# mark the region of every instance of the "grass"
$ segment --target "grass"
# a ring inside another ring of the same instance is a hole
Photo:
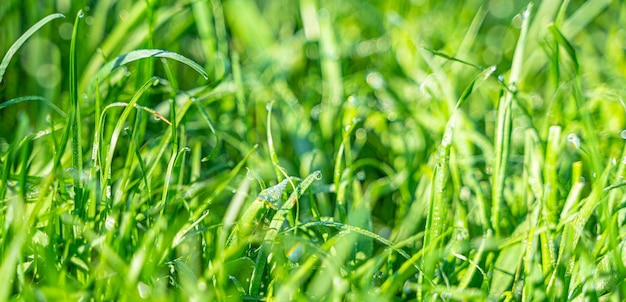
[[[46,3],[8,0],[0,3],[0,170],[0,273],[7,286],[0,287],[0,301],[11,300],[372,300],[612,300],[626,300],[624,225],[626,157],[626,56],[624,51],[626,6],[619,1],[465,2],[415,1],[404,2],[207,0],[203,1],[50,1]]]

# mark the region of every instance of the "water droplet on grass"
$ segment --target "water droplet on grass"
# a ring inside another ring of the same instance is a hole
[[[567,141],[573,145],[576,149],[579,149],[580,147],[580,139],[577,134],[573,133],[569,133],[567,137]]]
[[[313,172],[314,177],[316,180],[320,180],[322,179],[322,175],[321,171],[318,170],[318,171]]]

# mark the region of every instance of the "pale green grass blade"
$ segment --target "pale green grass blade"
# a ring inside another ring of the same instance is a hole
[[[117,68],[138,60],[149,58],[166,58],[174,60],[184,64],[190,67],[206,79],[208,79],[208,75],[202,66],[201,66],[190,59],[177,53],[171,52],[165,50],[151,49],[143,49],[141,50],[135,50],[125,54],[121,55],[110,61],[100,68],[94,78],[101,79],[105,79],[111,72]],[[88,86],[90,90],[94,89],[95,82],[92,80]]]
[[[0,83],[2,82],[4,75],[9,64],[12,58],[22,45],[34,34],[40,29],[48,23],[56,19],[66,17],[62,14],[58,13],[56,14],[52,14],[42,19],[31,27],[23,34],[21,35],[19,39],[14,42],[8,50],[0,63]]]
[[[111,192],[111,167],[117,143],[126,121],[131,111],[136,103],[147,89],[158,84],[159,81],[155,76],[146,82],[135,94],[128,104],[125,105],[125,107],[117,121],[109,142],[106,152],[106,156],[103,165],[103,174],[105,178],[106,184],[102,189],[102,193]],[[100,124],[103,124],[104,113],[108,108],[112,108],[114,106],[108,105],[103,111]],[[110,198],[110,195],[104,198]]]
[[[6,198],[8,186],[8,177],[11,167],[18,158],[19,153],[24,146],[21,143],[21,138],[27,135],[29,119],[22,113],[20,121],[15,130],[18,135],[11,144],[7,153],[4,157],[4,163],[2,171],[2,184],[0,184],[0,199],[4,204],[4,211],[10,211],[14,215],[9,215],[3,214],[0,218],[1,225],[0,232],[3,239],[0,248],[0,254],[3,260],[0,266],[0,272],[7,284],[0,287],[0,300],[8,300],[12,292],[12,285],[16,284],[19,277],[15,275],[19,272],[18,265],[21,261],[24,244],[27,242],[29,233],[25,222],[27,221],[24,216],[24,201],[20,198]]]
[[[74,183],[75,203],[74,211],[79,217],[84,218],[86,213],[84,195],[84,186],[81,177],[83,170],[82,130],[81,109],[78,93],[78,62],[77,64],[78,54],[77,49],[79,26],[84,14],[80,9],[75,19],[70,48],[69,67],[69,88],[71,109],[70,118],[71,135],[72,139],[71,143],[72,155],[73,183]]]
[[[341,55],[331,23],[331,19],[327,11],[321,11],[319,15],[320,33],[319,51],[321,59],[321,65],[323,81],[322,105],[320,116],[320,125],[321,131],[326,139],[332,138],[337,126],[338,115],[338,110],[344,97],[342,81],[342,72],[339,60]]]
[[[497,125],[495,147],[495,153],[494,172],[492,178],[492,200],[491,223],[496,236],[500,235],[500,216],[502,204],[504,202],[505,178],[506,178],[510,149],[511,123],[511,104],[515,97],[512,91],[507,91],[504,96],[501,96],[498,104]],[[519,81],[524,61],[524,54],[528,30],[532,8],[532,4],[529,4],[522,14],[522,22],[520,35],[517,42],[512,62],[510,75],[508,81],[513,90],[516,90],[516,86]]]
[[[267,140],[270,158],[276,174],[278,181],[282,181],[284,179],[289,179],[286,173],[281,166],[277,154],[276,149],[274,145],[274,141],[272,133],[271,123],[272,117],[272,112],[273,102],[268,103],[266,108],[267,110],[267,120],[266,124],[267,130]]]

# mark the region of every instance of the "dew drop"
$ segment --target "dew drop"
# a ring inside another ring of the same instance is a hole
[[[356,178],[360,181],[364,181],[366,177],[366,172],[362,170],[356,173]]]
[[[83,10],[79,10],[77,16],[78,18],[82,18],[84,17],[84,13]]]
[[[611,157],[610,162],[612,165],[617,165],[617,161],[615,157]]]
[[[320,170],[318,170],[313,173],[313,174],[316,180],[321,180],[322,178],[322,174]]]
[[[626,129],[625,129],[620,132],[620,136],[621,138],[626,140]]]
[[[568,142],[572,144],[576,149],[579,149],[580,147],[580,139],[577,134],[573,133],[569,133],[567,137]]]
[[[310,115],[313,120],[318,120],[320,116],[321,110],[321,106],[318,104],[311,108]]]
[[[183,147],[181,150],[181,152],[191,152],[191,148],[187,147]]]
[[[366,81],[370,86],[371,87],[376,90],[380,89],[384,84],[384,80],[381,74],[377,72],[369,72],[366,77]]]
[[[115,219],[112,217],[110,216],[106,218],[105,223],[105,228],[108,230],[110,230],[114,228],[116,223]]]
[[[358,128],[360,129],[357,129],[355,134],[357,139],[359,140],[363,140],[367,138],[367,130],[363,128]]]
[[[266,104],[266,111],[271,112],[273,104],[273,102],[270,102]]]

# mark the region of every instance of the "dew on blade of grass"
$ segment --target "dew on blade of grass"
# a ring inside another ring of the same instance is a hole
[[[146,284],[142,282],[137,283],[137,287],[140,297],[146,299],[144,298],[148,298],[150,295],[150,287]]]
[[[78,19],[79,18],[83,18],[84,17],[84,13],[83,10],[79,10],[77,14]]]
[[[321,105],[317,104],[319,105],[316,105],[311,108],[310,115],[313,120],[318,120],[320,116],[321,110]]]
[[[356,173],[356,178],[360,181],[364,181],[366,177],[366,172],[362,170],[361,170]]]
[[[322,178],[322,174],[320,170],[318,170],[313,173],[315,179],[317,180],[321,180]]]
[[[357,97],[354,95],[350,95],[349,97],[348,95],[347,101],[348,99],[348,103],[352,104],[356,104],[357,102]]]
[[[577,134],[573,133],[571,133],[567,135],[567,141],[571,144],[577,149],[581,148],[580,147],[580,139]]]
[[[111,230],[115,227],[116,223],[115,219],[113,217],[109,216],[108,216],[105,221],[105,227],[107,230]]]
[[[384,84],[384,80],[381,74],[377,72],[374,71],[367,74],[366,78],[366,82],[370,85],[369,86],[376,90],[380,89]]]
[[[363,128],[360,128],[356,130],[355,135],[357,140],[362,140],[366,139],[367,135],[367,130]]]

